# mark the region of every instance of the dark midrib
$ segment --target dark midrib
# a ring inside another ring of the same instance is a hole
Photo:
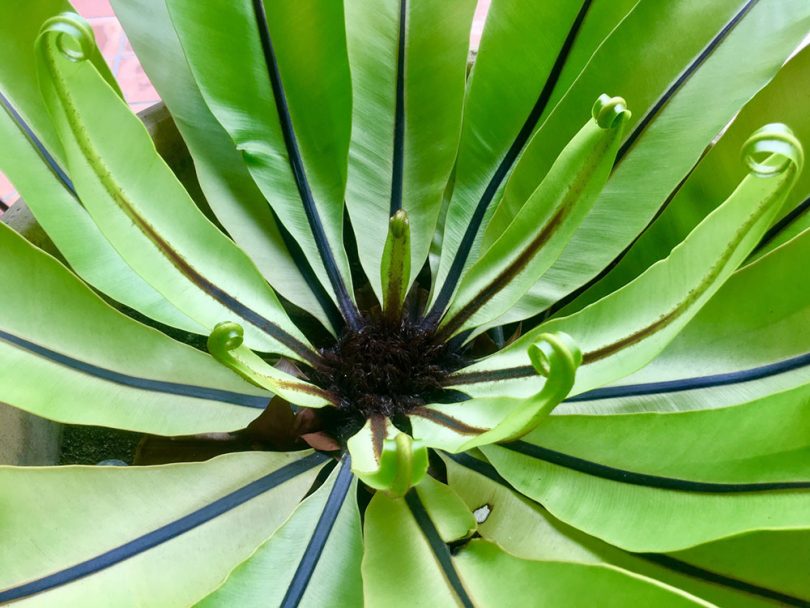
[[[571,204],[561,206],[514,261],[510,264],[477,293],[449,320],[437,331],[437,339],[445,339],[449,337],[511,282],[518,274],[524,270],[535,257],[541,249],[554,235],[563,223],[571,210]],[[568,193],[574,193],[573,189]]]
[[[147,391],[220,402],[260,409],[264,409],[267,405],[269,397],[255,396],[217,389],[193,385],[162,381],[132,376],[97,366],[68,356],[4,331],[0,330],[0,339],[36,355],[76,371],[107,381],[120,385]]]
[[[335,329],[339,329],[342,323],[339,312],[334,309],[334,304],[314,274],[300,247],[277,218],[277,223],[284,243],[299,270],[318,301],[321,305]],[[43,160],[55,176],[70,194],[79,201],[77,193],[72,182],[28,124],[0,91],[0,103],[30,142],[37,150]]]
[[[466,608],[474,608],[474,605],[466,591],[457,572],[454,567],[449,549],[440,536],[417,494],[416,490],[412,489],[405,496],[405,500],[410,511],[428,543],[446,578],[460,602]]]
[[[794,370],[810,365],[810,352],[781,361],[745,370],[674,380],[597,388],[569,398],[565,402],[581,402],[622,397],[661,394],[722,386],[758,380]],[[452,386],[506,380],[532,376],[536,374],[532,366],[520,366],[498,370],[468,373],[449,378],[446,384]]]
[[[425,407],[420,406],[410,410],[409,415],[419,416],[436,424],[444,427],[461,434],[472,435],[478,435],[487,431],[487,429],[480,428],[469,425],[448,414]]]
[[[8,114],[33,146],[55,176],[71,194],[75,197],[77,196],[73,183],[31,128],[15,108],[4,94],[0,91],[0,105],[2,105]]]
[[[243,304],[202,275],[193,267],[126,201],[115,201],[128,207],[123,210],[137,226],[170,261],[172,265],[200,289],[215,300],[275,339],[308,362],[314,364],[318,363],[317,355],[304,344],[275,324]],[[14,108],[10,106],[4,96],[1,101],[4,108],[12,115],[19,126],[29,138],[68,191],[76,198],[76,193],[71,182],[64,173]]]
[[[384,443],[387,432],[386,422],[387,420],[383,415],[375,414],[369,418],[372,439],[373,453],[378,463],[383,453]]]
[[[805,600],[760,586],[704,569],[664,554],[648,553],[630,554],[659,566],[679,573],[740,591],[781,602],[787,605],[807,608],[810,607],[810,601]]]
[[[688,80],[693,74],[708,58],[716,48],[730,33],[734,28],[759,0],[747,0],[740,10],[734,15],[708,43],[691,63],[683,70],[651,108],[642,118],[619,149],[614,168],[620,163],[643,132],[675,94]]]
[[[656,102],[647,114],[641,119],[620,148],[614,164],[613,171],[625,157],[634,143],[668,102],[739,22],[758,0],[748,0],[730,21],[726,23],[701,52],[673,82]],[[538,321],[549,318],[568,305],[608,275],[626,256],[639,240],[661,216],[674,199],[677,193],[694,171],[709,150],[707,146],[689,171],[680,181],[647,224],[629,244],[594,277],[534,317]]]
[[[810,481],[749,482],[741,483],[728,483],[695,481],[630,471],[598,463],[522,441],[517,441],[501,446],[507,449],[523,455],[595,477],[637,486],[694,493],[729,493],[762,492],[780,490],[803,490],[810,489]]]
[[[471,456],[467,453],[460,453],[456,454],[448,452],[442,452],[442,454],[464,467],[474,471],[479,474],[513,491],[517,491],[509,482],[498,473],[494,466],[487,462],[478,459]]]
[[[302,459],[287,465],[246,485],[239,489],[183,517],[121,545],[87,560],[41,578],[4,590],[0,591],[0,603],[15,600],[71,583],[110,567],[143,553],[196,528],[236,508],[274,488],[324,463],[329,458],[317,452]]]
[[[566,402],[578,402],[591,401],[629,396],[638,396],[669,393],[722,386],[761,379],[810,365],[810,352],[793,358],[751,369],[679,380],[645,383],[630,385],[598,388],[567,399]]]
[[[462,372],[447,377],[442,383],[443,386],[453,386],[509,380],[533,376],[537,373],[531,365],[527,365],[493,370],[487,370],[476,372]]]
[[[336,520],[344,503],[353,479],[350,457],[347,453],[342,462],[337,477],[328,497],[312,535],[281,603],[281,608],[293,608],[298,606],[305,593],[312,576],[317,566]]]
[[[783,231],[810,209],[810,197],[808,197],[777,222],[768,230],[752,253],[753,254],[758,252],[769,243]]]
[[[290,166],[309,225],[325,270],[337,297],[339,307],[350,328],[359,330],[360,324],[359,313],[340,274],[309,185],[295,133],[289,108],[283,86],[276,56],[273,48],[263,0],[252,0],[259,35],[287,153]]]
[[[479,201],[471,218],[445,280],[430,311],[426,317],[426,324],[436,325],[450,301],[461,275],[486,212],[494,197],[532,133],[538,121],[544,112],[549,101],[578,34],[592,0],[585,0],[570,29],[535,104],[515,139],[498,166]]]
[[[399,33],[397,53],[394,132],[390,210],[389,215],[393,216],[402,206],[403,178],[404,150],[404,95],[406,36],[407,10],[407,0],[400,0]]]
[[[306,345],[279,326],[244,304],[204,276],[195,268],[159,234],[157,230],[143,218],[133,206],[126,201],[115,201],[124,208],[124,212],[143,233],[150,240],[178,271],[202,291],[216,301],[297,354],[303,360],[316,366],[320,363],[319,356]]]
[[[792,606],[809,607],[810,603],[804,600],[787,595],[770,589],[755,585],[713,572],[676,559],[671,556],[653,553],[631,553],[616,547],[615,548],[630,557],[637,557],[651,562],[661,567],[715,584],[760,596],[778,600]],[[517,492],[513,486],[499,474],[491,464],[476,459],[466,454],[448,454],[446,455],[459,464],[503,486],[512,491]],[[541,504],[531,501],[540,508],[545,510]]]
[[[299,244],[280,220],[277,214],[271,207],[271,212],[274,218],[284,245],[287,249],[293,261],[307,285],[321,307],[334,331],[339,334],[345,323],[343,317],[321,282],[317,277],[310,263]]]

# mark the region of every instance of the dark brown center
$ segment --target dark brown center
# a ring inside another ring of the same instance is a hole
[[[370,416],[378,414],[397,420],[413,408],[440,398],[442,390],[441,381],[450,372],[460,367],[462,359],[446,345],[433,343],[433,334],[408,321],[391,324],[382,319],[369,321],[359,330],[344,333],[334,345],[321,351],[326,367],[312,374],[311,380],[338,396],[341,418],[355,418],[360,425]]]

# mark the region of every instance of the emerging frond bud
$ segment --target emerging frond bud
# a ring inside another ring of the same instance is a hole
[[[383,291],[383,309],[387,319],[398,319],[400,315],[410,278],[410,227],[407,211],[400,209],[390,217],[388,234],[383,253],[381,264],[381,279]]]
[[[228,321],[217,324],[209,336],[207,343],[210,354],[219,362],[229,368],[254,385],[271,391],[288,401],[300,406],[318,408],[333,404],[335,399],[328,391],[295,377],[269,365],[252,351],[243,345],[244,330],[240,324]]]
[[[352,456],[353,472],[370,487],[384,492],[391,497],[403,497],[410,488],[420,483],[426,474],[428,465],[427,447],[419,440],[414,440],[411,436],[396,429],[389,420],[380,416],[374,416],[368,420],[365,426],[356,434],[348,440],[348,447]]]

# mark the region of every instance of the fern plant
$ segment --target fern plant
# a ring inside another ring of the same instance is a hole
[[[493,0],[477,57],[467,71],[474,0],[113,1],[119,18],[183,137],[199,183],[180,182],[126,104],[85,23],[64,0],[2,2],[0,163],[64,257],[60,262],[1,226],[0,401],[63,423],[107,426],[209,445],[210,460],[129,467],[0,467],[0,604],[24,606],[327,606],[810,605],[810,340],[806,261],[810,252],[802,145],[810,136],[805,97],[810,85],[810,50],[793,53],[810,29],[807,0],[623,1]]]

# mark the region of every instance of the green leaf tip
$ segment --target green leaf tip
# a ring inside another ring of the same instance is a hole
[[[527,353],[534,368],[538,374],[545,377],[546,381],[538,394],[527,401],[526,407],[518,409],[507,417],[494,431],[501,429],[510,434],[500,442],[515,440],[531,432],[569,393],[574,385],[577,370],[582,362],[582,353],[573,338],[564,332],[542,333],[536,342],[528,347]]]
[[[755,174],[762,177],[767,177],[783,173],[793,166],[797,174],[801,172],[804,161],[803,147],[790,128],[782,123],[771,123],[765,125],[754,132],[742,146],[742,154],[743,160],[750,170]],[[762,162],[756,158],[763,155],[768,155]]]
[[[123,95],[117,81],[107,67],[105,61],[96,45],[95,37],[89,22],[74,12],[67,11],[54,16],[46,20],[41,27],[35,42],[35,50],[39,58],[41,66],[44,70],[41,74],[40,86],[47,88],[47,82],[54,88],[53,92],[59,100],[64,111],[72,115],[72,121],[78,121],[74,104],[57,61],[59,56],[68,61],[74,63],[89,61],[100,75],[122,100]],[[71,130],[76,130],[77,124],[71,124]],[[47,78],[41,78],[46,74]]]
[[[552,379],[552,374],[556,379],[562,372],[567,376],[573,376],[582,361],[582,353],[573,338],[564,332],[542,333],[536,342],[528,347],[527,352],[531,362],[538,374]]]
[[[253,384],[267,389],[266,384],[257,380],[247,364],[236,356],[235,351],[243,346],[244,332],[243,327],[238,323],[227,321],[218,323],[209,335],[207,342],[208,351],[218,362],[234,371]]]
[[[95,39],[91,26],[84,18],[73,12],[64,12],[45,21],[42,26],[36,44],[40,51],[49,36],[55,35],[55,45],[57,50],[66,58],[74,62],[83,61],[92,57],[95,46]]]
[[[381,467],[394,468],[393,478],[388,487],[383,489],[389,496],[396,497],[404,496],[412,487],[420,483],[427,473],[428,459],[427,448],[418,440],[403,432],[399,432],[393,439],[385,439],[381,460]]]
[[[428,465],[428,455],[427,448],[422,441],[398,430],[386,419],[381,416],[369,418],[364,427],[348,440],[348,447],[352,457],[352,470],[367,485],[394,498],[402,497],[413,487],[420,483],[425,477]]]
[[[242,345],[244,337],[244,331],[241,325],[230,321],[218,323],[212,331],[207,341],[207,346],[210,354],[219,361],[223,362],[230,357],[230,351],[234,350]]]
[[[630,119],[632,114],[628,108],[625,100],[621,97],[611,97],[606,94],[603,94],[598,97],[593,106],[592,110],[592,114],[599,127],[605,129],[615,128]]]
[[[409,220],[407,212],[403,209],[398,209],[391,217],[389,222],[390,232],[394,238],[399,239],[405,235],[405,231],[409,229]]]

